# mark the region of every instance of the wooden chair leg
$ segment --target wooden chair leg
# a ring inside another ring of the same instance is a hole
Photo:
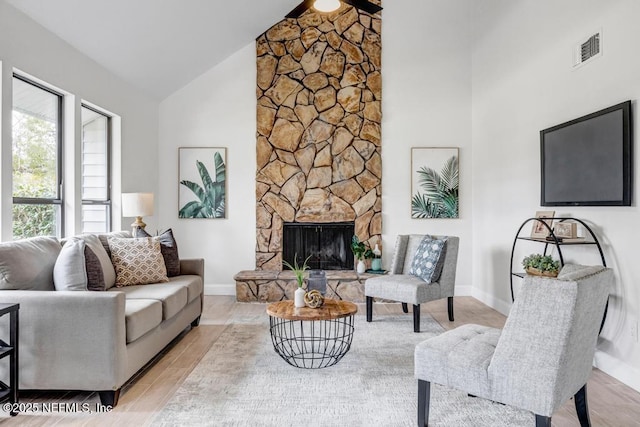
[[[581,427],[589,427],[591,426],[588,409],[586,384],[574,395],[574,401],[578,418],[580,422]]]
[[[418,380],[418,426],[428,426],[429,413],[430,405],[430,382],[422,380]]]
[[[415,305],[414,303],[413,308],[413,312],[414,332],[419,334],[420,330],[420,305]]]
[[[448,317],[450,322],[454,321],[454,312],[453,301],[453,297],[448,297]]]
[[[366,321],[368,322],[372,322],[373,299],[373,297],[367,296],[366,296]]]
[[[404,303],[400,303],[402,304],[402,309],[404,313],[408,313],[408,304],[403,302]]]
[[[537,414],[535,416],[536,423],[536,427],[551,427],[551,417],[542,416]]]

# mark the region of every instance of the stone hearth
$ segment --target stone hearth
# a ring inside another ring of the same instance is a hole
[[[236,283],[236,297],[238,302],[275,302],[288,299],[293,300],[293,295],[297,287],[297,282],[292,272],[287,270],[281,271],[252,270],[250,271],[242,271],[234,276]],[[326,298],[338,299],[361,303],[365,302],[364,291],[364,280],[377,276],[372,274],[359,274],[354,271],[326,271],[327,281],[327,287]]]

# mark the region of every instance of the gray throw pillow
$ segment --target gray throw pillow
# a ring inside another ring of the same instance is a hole
[[[443,254],[445,249],[446,239],[439,239],[429,236],[425,236],[422,240],[415,253],[409,273],[410,274],[421,278],[428,283],[436,282],[439,278],[442,271],[444,258]]]
[[[101,263],[98,257],[84,239],[79,237],[73,237],[67,239],[56,261],[53,272],[53,277],[55,289],[59,291],[106,291],[104,275]]]
[[[80,291],[87,290],[87,279],[84,254],[85,242],[80,239],[73,238],[67,240],[65,244],[62,248],[54,266],[53,275],[55,289],[58,291]]]
[[[161,251],[166,267],[168,277],[172,277],[180,275],[180,262],[177,245],[171,228],[152,238],[160,240]],[[152,237],[143,229],[137,228],[134,237]]]
[[[104,284],[104,290],[109,289],[115,285],[116,277],[115,270],[111,261],[110,256],[104,248],[102,242],[98,236],[93,234],[84,234],[76,237],[85,241],[86,246],[91,250],[100,263],[100,268],[103,275],[102,283]],[[90,281],[90,285],[101,286],[96,284],[97,276],[94,281]],[[97,266],[94,267],[89,273],[93,274]],[[93,257],[89,256],[90,261],[94,261]],[[94,266],[90,262],[89,265]]]

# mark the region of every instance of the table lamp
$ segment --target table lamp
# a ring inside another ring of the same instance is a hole
[[[122,193],[122,213],[123,217],[136,217],[136,220],[131,225],[132,229],[132,233],[135,237],[135,232],[137,228],[145,229],[146,225],[142,220],[142,216],[153,216],[154,198],[153,193]]]

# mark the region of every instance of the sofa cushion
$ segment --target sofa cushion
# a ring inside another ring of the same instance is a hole
[[[420,278],[412,275],[385,275],[367,279],[365,283],[365,295],[395,301],[399,301],[416,305],[431,300],[440,298],[440,286],[436,285],[430,286]]]
[[[172,277],[180,275],[180,262],[177,245],[171,228],[152,238],[159,240],[161,247],[161,251],[167,271],[167,276]],[[134,237],[153,237],[141,228],[137,228]]]
[[[36,237],[12,242],[0,243],[0,290],[54,290],[53,281],[53,272],[55,263],[61,249],[61,245],[55,237]]]
[[[163,313],[162,304],[159,300],[151,299],[127,299],[125,305],[126,333],[126,342],[129,343],[139,338],[160,324],[163,319]]]
[[[113,288],[108,291],[117,291],[124,292],[127,300],[132,299],[151,299],[160,301],[162,304],[163,320],[169,319],[175,315],[187,305],[188,295],[187,287],[181,284],[166,284],[160,283],[158,284],[153,284],[132,286],[120,288]]]
[[[409,273],[422,278],[425,282],[430,283],[438,280],[443,266],[444,254],[446,239],[439,239],[429,236],[425,236],[422,240],[414,256]]]
[[[179,285],[187,287],[188,295],[187,303],[191,302],[203,294],[203,286],[202,277],[195,275],[182,275],[178,276],[169,278],[171,284]]]
[[[116,286],[121,287],[126,286],[141,285],[153,283],[167,282],[166,268],[161,253],[159,241],[151,238],[123,238],[109,237],[108,239],[111,250],[111,257],[116,273]]]

